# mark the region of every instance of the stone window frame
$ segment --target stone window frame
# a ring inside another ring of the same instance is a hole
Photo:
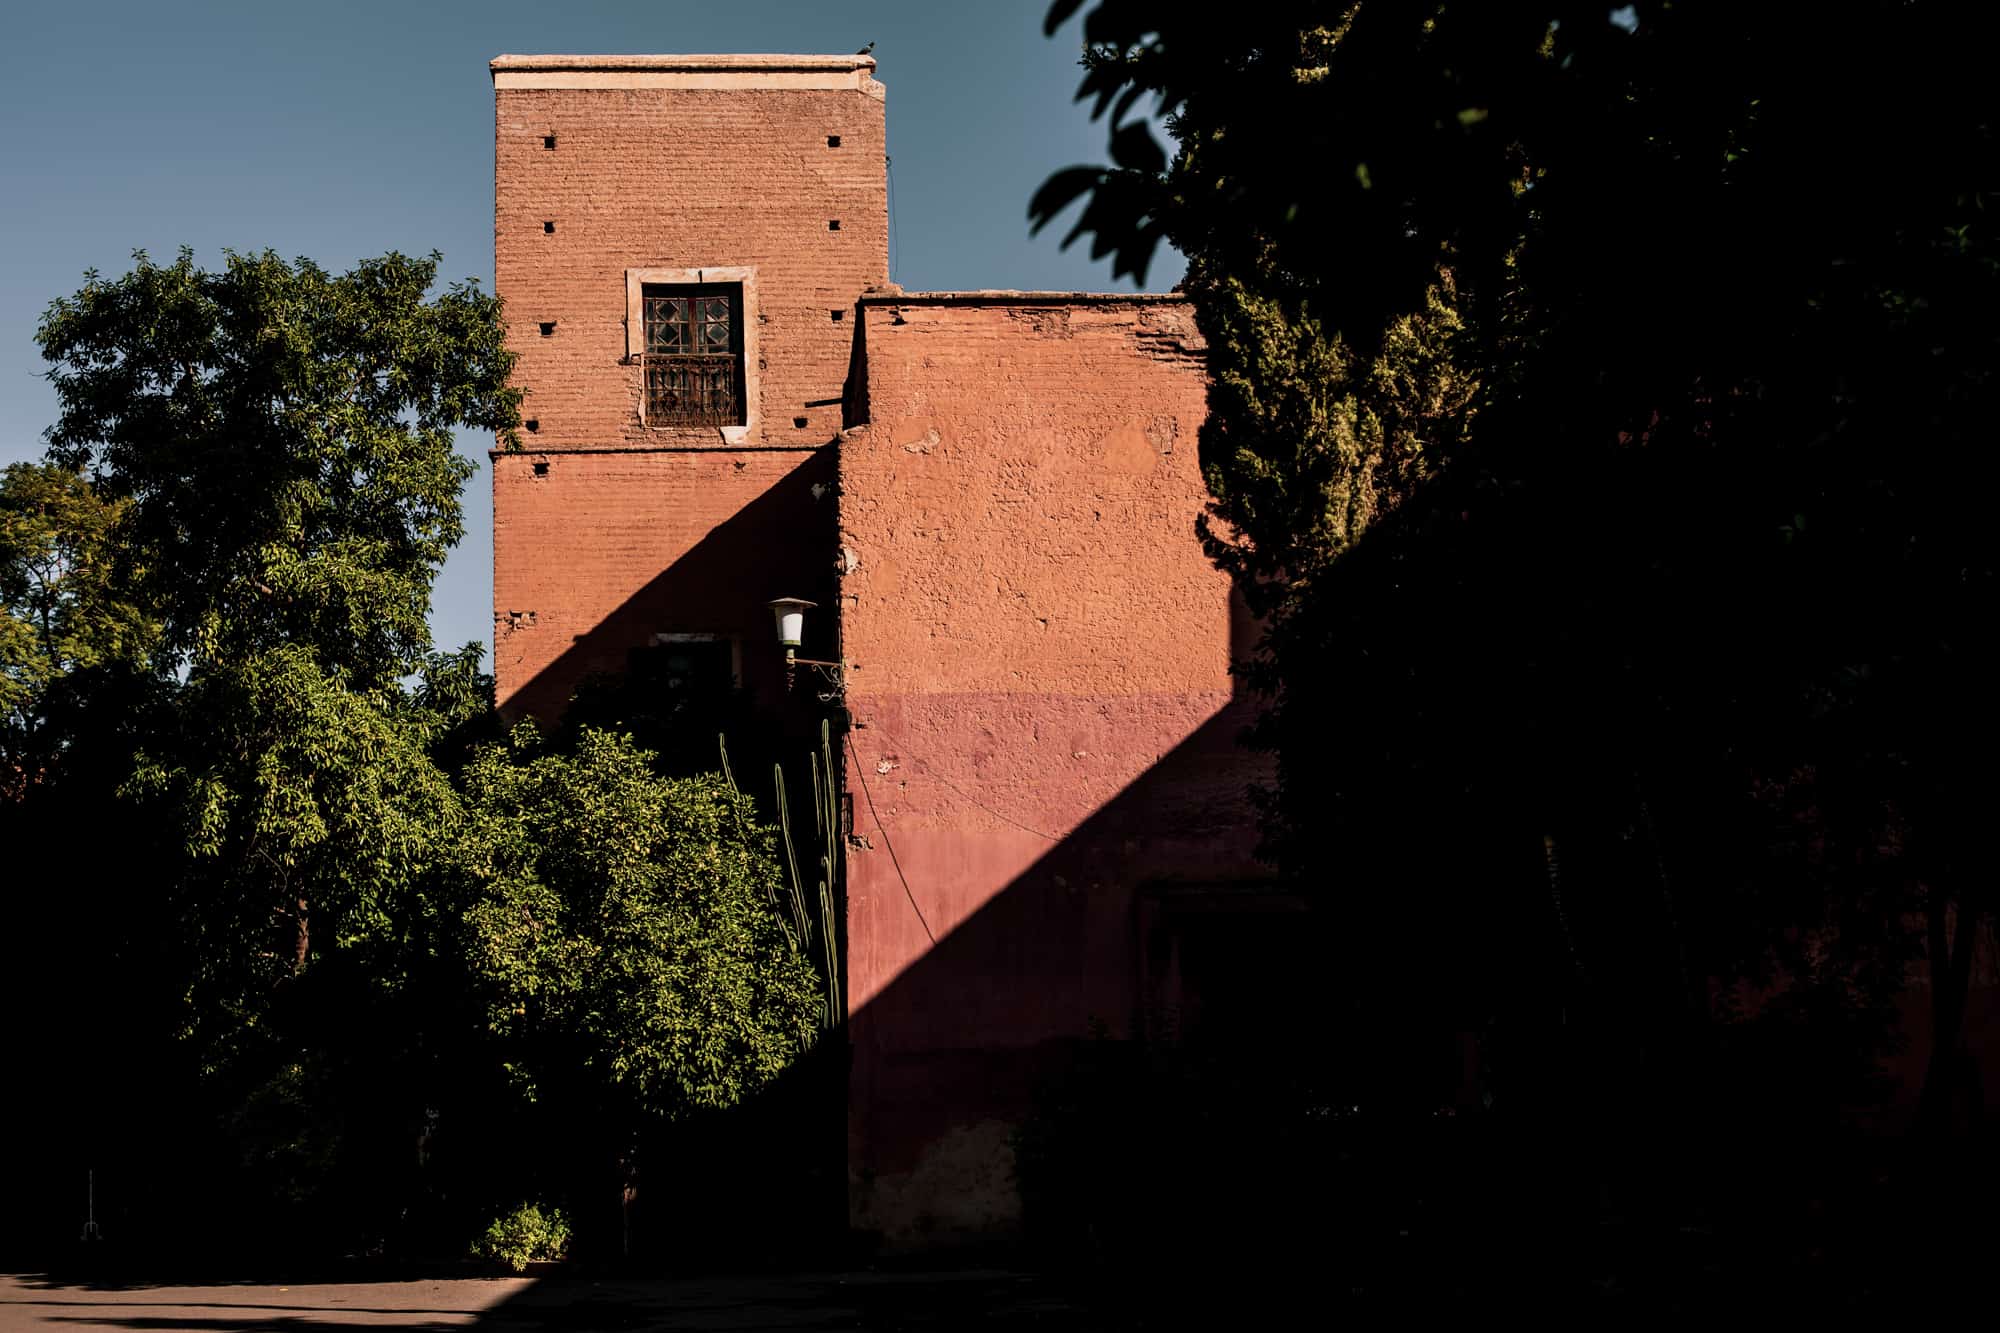
[[[702,267],[645,267],[625,269],[625,303],[626,363],[640,365],[645,339],[643,295],[647,286],[737,285],[741,291],[744,423],[738,426],[700,427],[644,424],[644,384],[643,371],[638,386],[638,413],[647,430],[686,437],[718,432],[724,444],[741,445],[754,437],[759,425],[760,398],[759,319],[757,293],[757,272],[755,266],[710,266]]]

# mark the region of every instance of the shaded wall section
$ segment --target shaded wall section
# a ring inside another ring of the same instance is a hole
[[[1171,885],[1212,887],[1259,878],[1246,790],[1263,770],[1234,740],[1248,718],[1229,671],[1249,629],[1194,533],[1206,497],[1195,455],[1207,384],[1192,313],[1179,298],[964,293],[863,298],[866,426],[848,431],[840,451],[841,634],[849,669],[849,788],[855,799],[848,874],[848,988],[854,1056],[849,1122],[850,1219],[898,1246],[1004,1230],[1019,1216],[1008,1139],[1043,1068],[1095,1024],[1121,1036],[1141,1027],[1152,983],[1141,933],[1146,904]]]
[[[589,676],[625,672],[632,652],[662,633],[714,634],[735,650],[741,685],[759,705],[775,709],[783,696],[782,664],[766,602],[777,596],[800,596],[826,603],[832,596],[836,469],[833,452],[701,450],[598,453],[497,453],[493,461],[495,500],[495,669],[500,707],[511,718],[532,714],[546,722],[559,718],[576,687]],[[814,630],[828,632],[824,616]]]

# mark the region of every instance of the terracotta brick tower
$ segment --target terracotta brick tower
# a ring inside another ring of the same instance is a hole
[[[496,282],[526,395],[524,451],[494,456],[495,667],[502,710],[553,719],[586,676],[626,670],[633,651],[664,643],[688,650],[678,670],[731,672],[755,699],[773,699],[779,671],[765,600],[791,594],[833,605],[833,461],[852,349],[856,299],[888,279],[884,92],[869,56],[693,56],[502,56],[491,62],[496,108]]]
[[[824,713],[839,715],[847,828],[840,936],[848,1006],[844,1216],[855,1233],[910,1250],[1004,1236],[1025,1216],[1012,1145],[1044,1085],[1097,1035],[1164,1042],[1238,1021],[1202,996],[1255,994],[1257,978],[1311,976],[1293,901],[1265,882],[1245,791],[1265,770],[1234,741],[1251,714],[1230,670],[1252,628],[1195,531],[1207,499],[1194,446],[1207,402],[1206,349],[1179,296],[977,291],[906,293],[888,284],[884,98],[867,56],[503,57],[493,62],[497,109],[496,272],[532,426],[525,451],[495,456],[495,648],[502,709],[552,720],[588,675],[626,673],[627,696],[660,697],[698,677],[741,682],[752,719],[793,767]],[[784,595],[819,602],[800,656],[840,661],[838,701],[800,683],[787,695],[766,601]]]

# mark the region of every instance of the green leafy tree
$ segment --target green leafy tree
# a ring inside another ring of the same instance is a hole
[[[40,649],[41,696],[64,705],[44,751],[60,758],[51,780],[4,814],[21,838],[87,848],[92,896],[38,904],[38,936],[63,943],[31,962],[22,991],[81,993],[67,1037],[93,1112],[62,1128],[133,1173],[170,1171],[167,1158],[102,1119],[145,1083],[173,1107],[158,1132],[202,1144],[212,1108],[230,1107],[231,1138],[278,1196],[306,1199],[322,1184],[350,1181],[355,1203],[385,1177],[354,1168],[391,1160],[375,1149],[422,1093],[441,993],[436,867],[463,815],[440,758],[463,746],[490,696],[478,675],[479,650],[432,655],[426,621],[433,577],[462,530],[460,492],[473,467],[454,452],[454,428],[490,428],[511,442],[518,404],[495,301],[467,283],[435,290],[438,260],[389,255],[338,274],[271,255],[230,255],[220,271],[201,270],[186,252],[164,267],[139,254],[131,273],[100,277],[50,306],[37,334],[61,411],[48,433],[50,468],[9,483],[10,496],[32,481],[67,507],[36,501],[63,522],[74,572],[53,597],[88,648]],[[10,571],[57,546],[9,519]],[[52,595],[12,579],[6,592],[13,623]]]
[[[157,620],[151,667],[174,684],[161,723],[142,739],[121,793],[159,808],[189,867],[175,891],[207,976],[233,979],[197,1010],[240,1030],[243,1006],[309,965],[316,950],[370,938],[423,871],[425,845],[451,824],[452,791],[425,754],[429,735],[397,682],[425,663],[430,584],[461,529],[460,491],[473,466],[453,450],[454,427],[488,427],[511,439],[518,403],[493,299],[462,283],[431,296],[438,260],[389,255],[338,275],[272,255],[230,255],[222,272],[201,271],[187,252],[166,267],[139,256],[134,271],[52,303],[38,335],[62,411],[48,435],[52,460],[91,471],[94,494],[119,507],[118,586]]]
[[[478,753],[465,774],[470,820],[459,856],[479,887],[465,921],[476,972],[488,987],[490,1023],[519,1055],[515,1067],[531,1092],[551,1082],[583,1080],[630,1123],[731,1106],[784,1070],[817,1035],[821,985],[809,959],[794,946],[772,904],[781,877],[772,830],[756,822],[752,804],[720,777],[656,777],[647,754],[622,735],[585,731],[572,753],[532,754],[528,735]]]
[[[586,1158],[567,1174],[620,1179],[627,1205],[649,1145],[673,1144],[672,1128],[700,1113],[730,1109],[770,1084],[814,1045],[822,1006],[822,984],[809,956],[791,939],[775,908],[781,877],[772,830],[757,823],[753,804],[721,776],[660,777],[649,754],[621,735],[584,730],[566,752],[536,753],[533,729],[524,725],[509,744],[480,750],[464,774],[469,819],[458,855],[467,878],[464,947],[484,1004],[489,1032],[544,1135],[573,1140],[568,1151]],[[623,1221],[629,1250],[631,1214]]]
[[[44,941],[9,979],[22,996],[76,995],[49,1047],[82,1111],[27,1132],[161,1198],[192,1192],[213,1205],[212,1223],[254,1217],[256,1235],[230,1239],[285,1247],[433,1242],[457,1252],[498,1207],[573,1184],[543,1154],[509,1155],[508,1135],[551,1124],[584,1155],[657,1121],[732,1104],[785,1068],[815,1034],[819,981],[775,915],[773,835],[720,777],[661,782],[631,742],[587,733],[573,755],[536,757],[501,747],[480,645],[434,653],[426,626],[433,576],[462,529],[459,492],[473,468],[453,451],[454,428],[492,428],[511,444],[518,405],[494,300],[465,284],[434,291],[437,261],[390,255],[338,276],[265,253],[206,273],[185,253],[170,267],[148,261],[52,305],[39,332],[61,407],[46,468],[10,471],[0,498],[5,700],[12,728],[61,760],[0,812],[16,838],[89,849],[91,895],[37,895],[20,938]],[[145,1095],[161,1112],[136,1128],[118,1113]]]
[[[151,654],[157,626],[119,589],[114,570],[115,532],[125,506],[103,500],[80,473],[54,465],[17,463],[0,473],[0,759],[10,774],[0,791],[18,800],[23,782],[42,778],[53,761],[50,692],[76,676],[104,670],[143,667]]]
[[[37,335],[62,409],[48,436],[52,460],[91,470],[101,495],[131,504],[127,575],[164,620],[160,650],[169,666],[195,672],[278,646],[302,646],[360,690],[380,689],[412,670],[428,647],[428,593],[437,568],[463,532],[460,492],[474,468],[452,448],[455,427],[491,429],[513,444],[520,394],[506,383],[512,364],[497,321],[497,301],[465,282],[431,297],[439,259],[384,255],[341,276],[272,255],[230,255],[222,272],[202,271],[187,252],[161,267],[141,254],[132,273],[109,281],[93,273],[81,292],[52,304]]]

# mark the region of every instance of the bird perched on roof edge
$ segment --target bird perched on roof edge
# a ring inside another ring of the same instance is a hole
[[[871,40],[868,44],[861,48],[855,53],[858,55],[871,55],[875,47],[875,42]]]

